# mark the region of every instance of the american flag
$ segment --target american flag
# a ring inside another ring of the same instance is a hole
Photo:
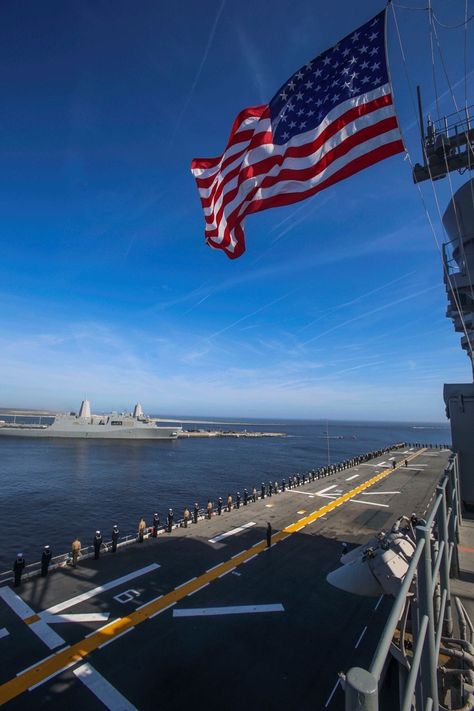
[[[245,250],[243,223],[247,215],[272,207],[291,204],[304,199],[377,162],[404,150],[394,110],[385,54],[385,10],[301,68],[278,90],[269,104],[243,109],[235,119],[226,148],[220,157],[192,160],[191,170],[196,180],[205,218],[205,238],[210,246],[223,250],[231,259],[240,256]]]

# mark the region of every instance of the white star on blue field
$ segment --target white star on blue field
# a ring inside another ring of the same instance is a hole
[[[455,111],[451,88],[459,105],[472,104],[472,65],[473,23],[469,23],[466,46],[463,28],[445,29],[463,22],[464,4],[433,2],[442,57],[434,44],[436,87],[433,83],[428,15],[409,0],[395,10],[407,64],[403,63],[392,9],[388,11],[387,44],[389,61],[386,67],[380,2],[284,0],[233,3],[226,0],[165,4],[144,0],[135,7],[125,0],[109,3],[27,2],[4,6],[0,31],[1,117],[0,406],[72,410],[85,395],[91,399],[95,410],[124,409],[140,399],[145,411],[157,414],[252,417],[443,421],[442,383],[471,381],[470,364],[448,319],[440,258],[408,160],[400,153],[300,203],[252,215],[245,223],[246,253],[235,261],[204,245],[204,218],[189,162],[197,156],[220,156],[239,110],[270,103],[274,141],[283,144],[297,134],[314,128],[333,105],[393,81],[395,107],[403,137],[413,162],[422,161],[414,91],[420,84],[424,110],[434,121]],[[455,175],[435,185],[441,211],[466,177]],[[431,185],[420,186],[440,243],[445,239]]]

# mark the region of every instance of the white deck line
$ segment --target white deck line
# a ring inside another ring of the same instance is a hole
[[[110,620],[104,625],[98,628],[93,630],[84,637],[88,638],[100,632],[108,627],[114,622],[121,618],[117,617],[117,618],[113,618]]]
[[[241,526],[226,532],[215,537],[207,540],[211,543],[216,543],[230,536],[235,535],[250,527],[255,526],[256,522],[251,521]]]
[[[220,563],[217,564],[206,570],[205,572],[208,573],[216,569],[222,565],[221,561]]]
[[[134,625],[121,633],[117,635],[113,636],[108,640],[98,647],[99,650],[116,641],[122,637],[126,634],[134,629]]]
[[[324,494],[329,491],[339,486],[339,484],[335,484],[330,486],[329,486],[319,491],[315,492],[312,492],[316,495],[320,495]]]
[[[36,615],[35,611],[9,587],[5,586],[0,589],[0,596],[19,617],[24,620],[32,616]],[[40,619],[27,626],[44,642],[49,649],[54,649],[63,646],[65,643],[64,639],[48,626],[46,622]]]
[[[20,676],[30,670],[40,665],[47,660],[55,656],[56,656],[57,652],[53,652],[52,654],[45,657],[44,657],[38,661],[35,662],[26,668],[17,673],[16,674],[17,677]]]
[[[23,620],[36,614],[34,610],[28,606],[26,602],[20,597],[9,587],[5,586],[0,588],[0,596],[15,613]]]
[[[327,708],[329,705],[337,689],[341,682],[341,681],[339,678],[325,704],[325,708]]]
[[[235,565],[234,567],[227,570],[222,573],[218,576],[219,579],[224,577],[224,576],[228,574],[234,570],[235,570]]]
[[[136,711],[136,708],[113,686],[89,664],[86,663],[73,670],[74,675],[100,700],[109,711]]]
[[[197,576],[194,576],[194,577],[179,585],[174,588],[176,590],[177,590],[187,585],[191,582],[197,579]]]
[[[317,493],[315,492],[311,492],[294,490],[290,490],[289,494],[290,493],[294,493],[308,496],[313,497],[317,495]]]
[[[176,604],[176,600],[175,602],[173,602],[169,605],[158,611],[152,615],[148,618],[150,620],[161,614],[172,607]]]
[[[79,613],[75,614],[73,613],[57,615],[46,613],[42,613],[42,619],[49,624],[73,623],[92,622],[104,622],[108,620],[110,616],[110,612],[106,612],[104,613]]]
[[[248,563],[249,562],[258,556],[258,553],[255,554],[245,560],[244,563]]]
[[[378,600],[374,608],[374,610],[375,612],[378,608],[383,599],[384,595],[382,594]]]
[[[364,635],[367,630],[367,626],[365,626],[360,635],[355,645],[355,649],[357,649]]]
[[[173,617],[185,617],[208,616],[239,614],[247,614],[271,612],[283,612],[284,608],[282,604],[264,604],[262,605],[246,605],[203,608],[195,608],[175,609],[173,612]]]
[[[60,675],[63,672],[78,663],[74,661],[57,670],[50,675],[40,681],[36,684],[28,688],[29,693],[30,692],[56,676]]]
[[[401,492],[399,491],[381,491],[379,492],[362,492],[362,495],[367,496],[390,495],[397,494],[401,494]]]
[[[5,628],[1,628],[0,631],[0,639],[5,637],[9,635],[10,634],[8,630]]]
[[[346,481],[350,481],[360,476],[359,474],[355,474],[351,476],[344,480]]]
[[[156,597],[144,603],[135,609],[137,610],[137,611],[150,604],[162,598],[163,596],[163,594],[161,594]]]
[[[362,504],[375,506],[382,507],[389,507],[389,505],[385,504],[368,501],[359,500],[355,499],[350,499],[351,502],[353,502]]]
[[[80,603],[86,600],[96,596],[101,593],[107,591],[123,584],[129,581],[159,568],[161,568],[159,564],[154,563],[144,567],[133,572],[92,589],[80,595],[74,597],[52,606],[43,611],[46,613],[56,613]],[[42,617],[42,612],[38,614]]]
[[[210,585],[210,583],[208,582],[206,583],[205,583],[193,591],[187,594],[188,597],[193,595]]]

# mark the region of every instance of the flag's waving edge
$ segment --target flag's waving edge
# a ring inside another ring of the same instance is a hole
[[[213,247],[224,250],[230,258],[236,258],[245,251],[243,224],[247,215],[267,208],[290,204],[302,200],[367,167],[404,150],[394,110],[385,54],[385,10],[300,69],[279,90],[268,104],[242,110],[235,120],[224,153],[216,158],[192,160],[191,170],[196,180],[205,219],[205,235],[207,243]]]

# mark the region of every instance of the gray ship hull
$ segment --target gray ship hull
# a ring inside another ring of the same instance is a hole
[[[160,439],[169,440],[178,439],[179,429],[175,428],[160,427],[152,428],[136,428],[128,430],[114,431],[99,431],[79,429],[75,432],[73,428],[69,430],[60,430],[49,427],[41,428],[13,427],[0,427],[0,436],[24,437],[45,438],[65,438],[123,440],[155,440]]]

